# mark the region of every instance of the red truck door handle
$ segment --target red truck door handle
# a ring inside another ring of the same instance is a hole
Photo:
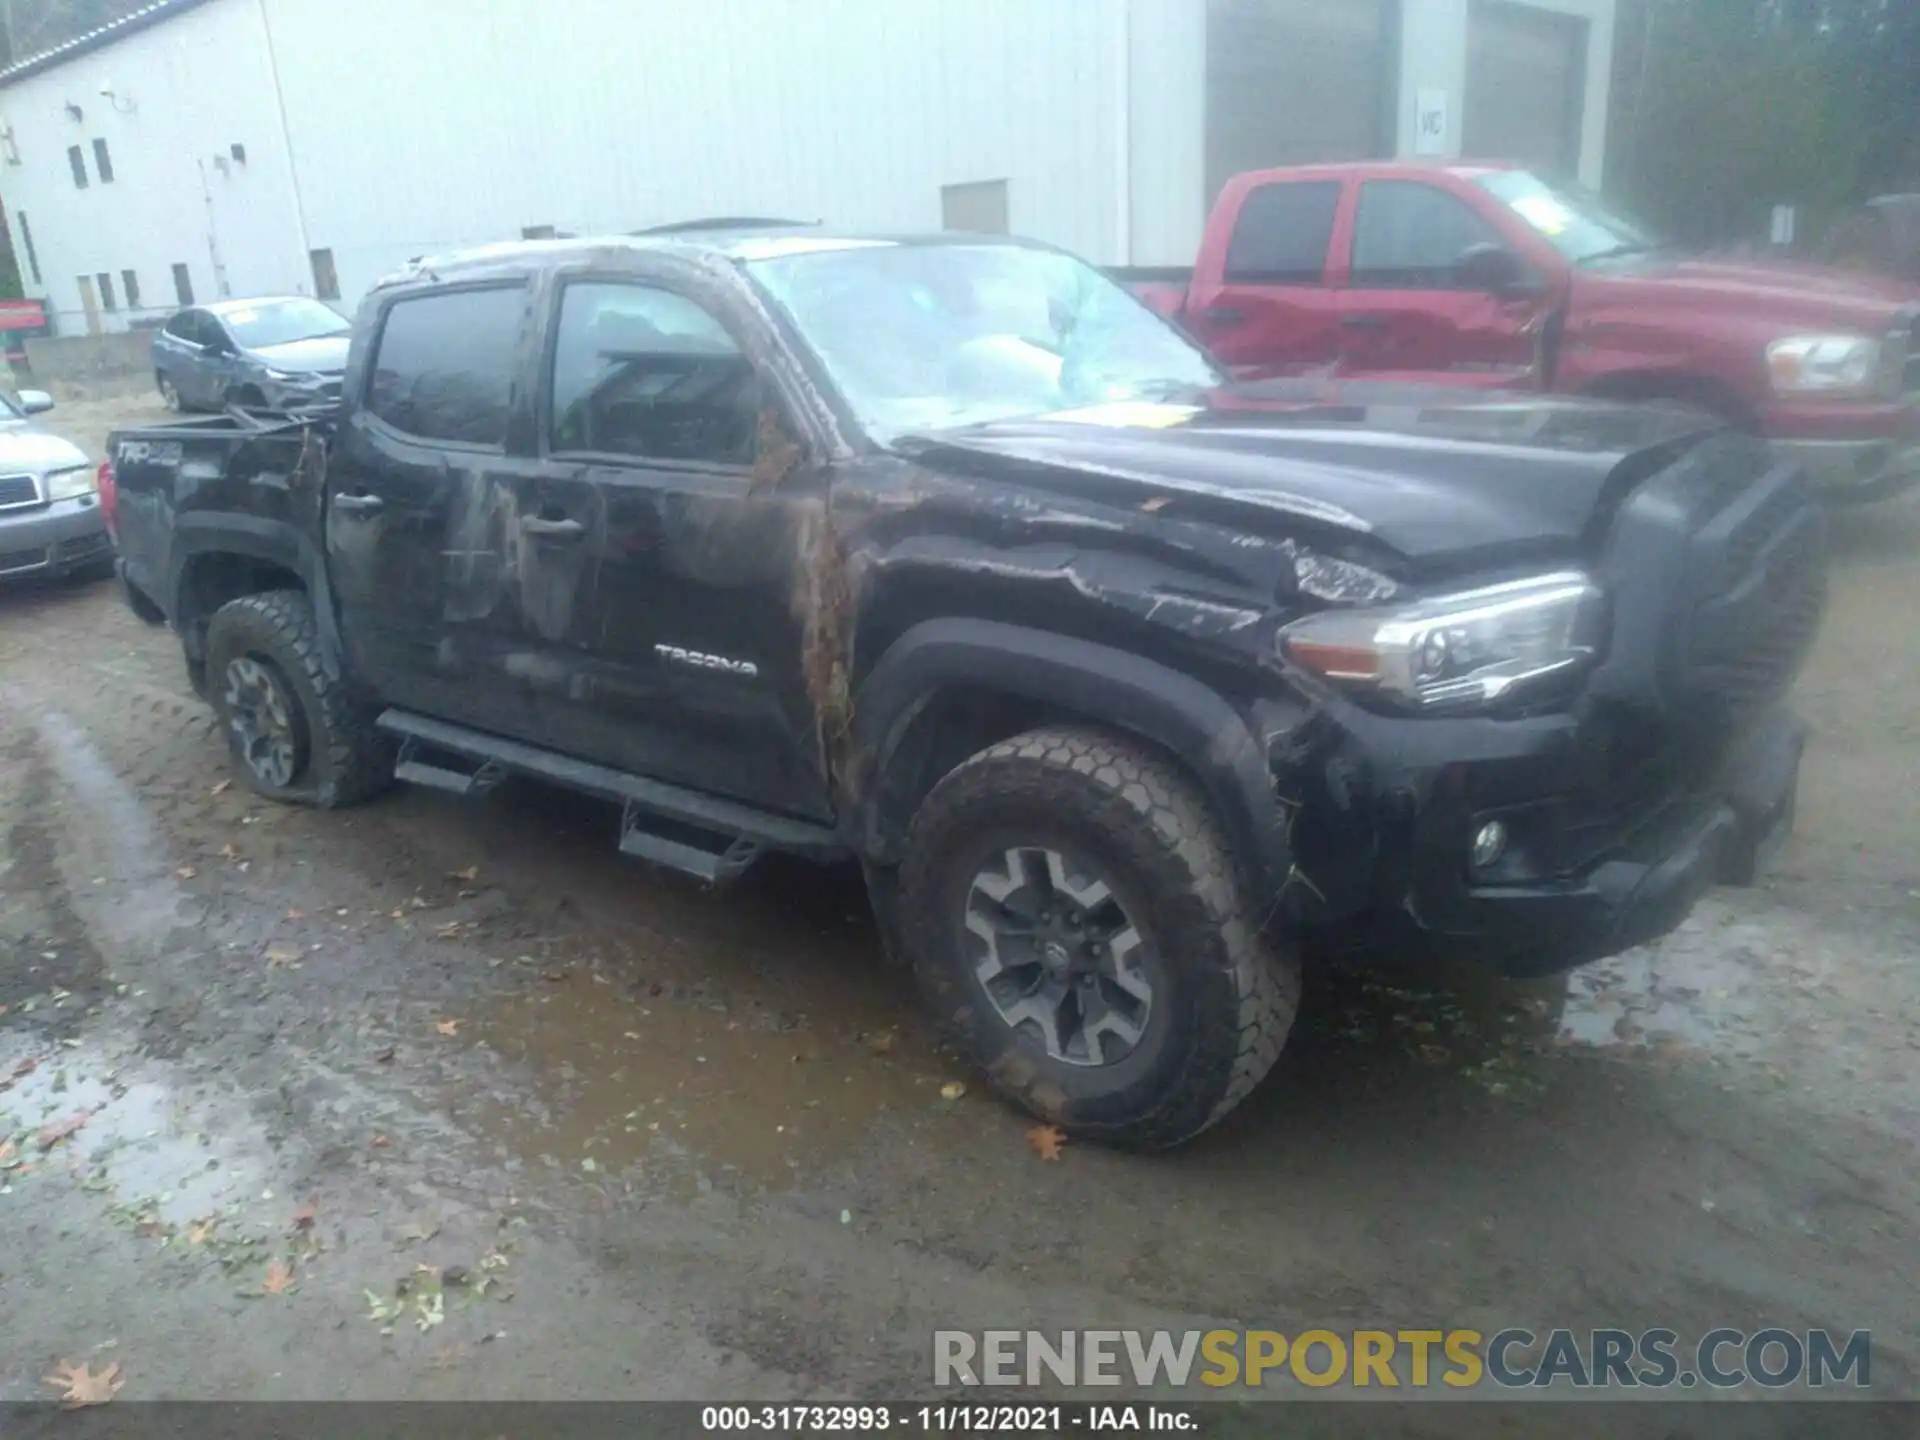
[[[523,517],[519,523],[523,534],[544,539],[569,542],[579,540],[585,533],[585,526],[579,521],[571,519],[548,520],[535,517]]]
[[[1342,317],[1341,324],[1348,329],[1385,329],[1389,323],[1388,317],[1381,314],[1350,314]]]
[[[333,497],[332,503],[335,509],[344,514],[358,515],[375,513],[384,508],[384,502],[378,495],[339,493]]]
[[[1246,319],[1245,312],[1239,308],[1227,306],[1208,306],[1198,309],[1197,318],[1209,323],[1224,326],[1237,325]]]

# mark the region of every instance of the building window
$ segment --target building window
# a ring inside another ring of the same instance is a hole
[[[32,279],[35,284],[43,283],[28,218],[25,212],[20,212],[18,218],[22,242]]]
[[[176,290],[176,300],[179,305],[186,306],[194,303],[194,294],[188,265],[184,263],[177,263],[172,266],[173,282]]]
[[[121,271],[122,285],[126,303],[129,309],[136,309],[141,306],[140,291],[137,273],[131,269]]]
[[[941,192],[942,228],[946,230],[994,234],[1009,234],[1008,184],[1005,180],[943,185]]]
[[[317,297],[323,300],[335,300],[340,298],[340,289],[333,254],[330,248],[310,250],[310,263]]]
[[[117,308],[112,275],[107,272],[99,272],[95,278],[103,310],[112,311]]]
[[[83,189],[88,187],[89,179],[83,152],[79,144],[68,147],[68,154],[74,185],[78,188]]]
[[[101,183],[112,183],[114,179],[114,172],[107,142],[103,139],[97,138],[92,141],[96,169]]]

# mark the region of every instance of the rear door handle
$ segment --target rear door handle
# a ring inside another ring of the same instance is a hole
[[[523,517],[519,523],[523,534],[559,541],[577,541],[586,533],[586,527],[580,522],[573,519],[547,520],[534,517]]]
[[[1389,323],[1389,317],[1379,314],[1350,314],[1342,317],[1341,323],[1344,327],[1352,329],[1385,329]]]
[[[342,513],[359,515],[376,513],[384,508],[384,500],[377,495],[338,493],[332,499],[333,506]]]

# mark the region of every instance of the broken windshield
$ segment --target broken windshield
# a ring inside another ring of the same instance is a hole
[[[1222,378],[1200,350],[1098,271],[1063,253],[1014,244],[982,242],[819,248],[746,261],[747,268],[789,314],[864,424],[884,441],[908,432],[961,426],[1111,401],[1174,398],[1215,386]]]

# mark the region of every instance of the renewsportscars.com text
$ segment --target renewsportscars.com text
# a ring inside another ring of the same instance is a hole
[[[1867,1387],[1871,1380],[1870,1332],[1714,1329],[1687,1343],[1673,1329],[1530,1330],[1510,1327],[1490,1334],[1468,1329],[1309,1330],[1290,1335],[1276,1331],[937,1331],[933,1340],[933,1381],[938,1386],[1017,1386],[1252,1387],[1294,1385],[1310,1387],[1603,1388]]]

